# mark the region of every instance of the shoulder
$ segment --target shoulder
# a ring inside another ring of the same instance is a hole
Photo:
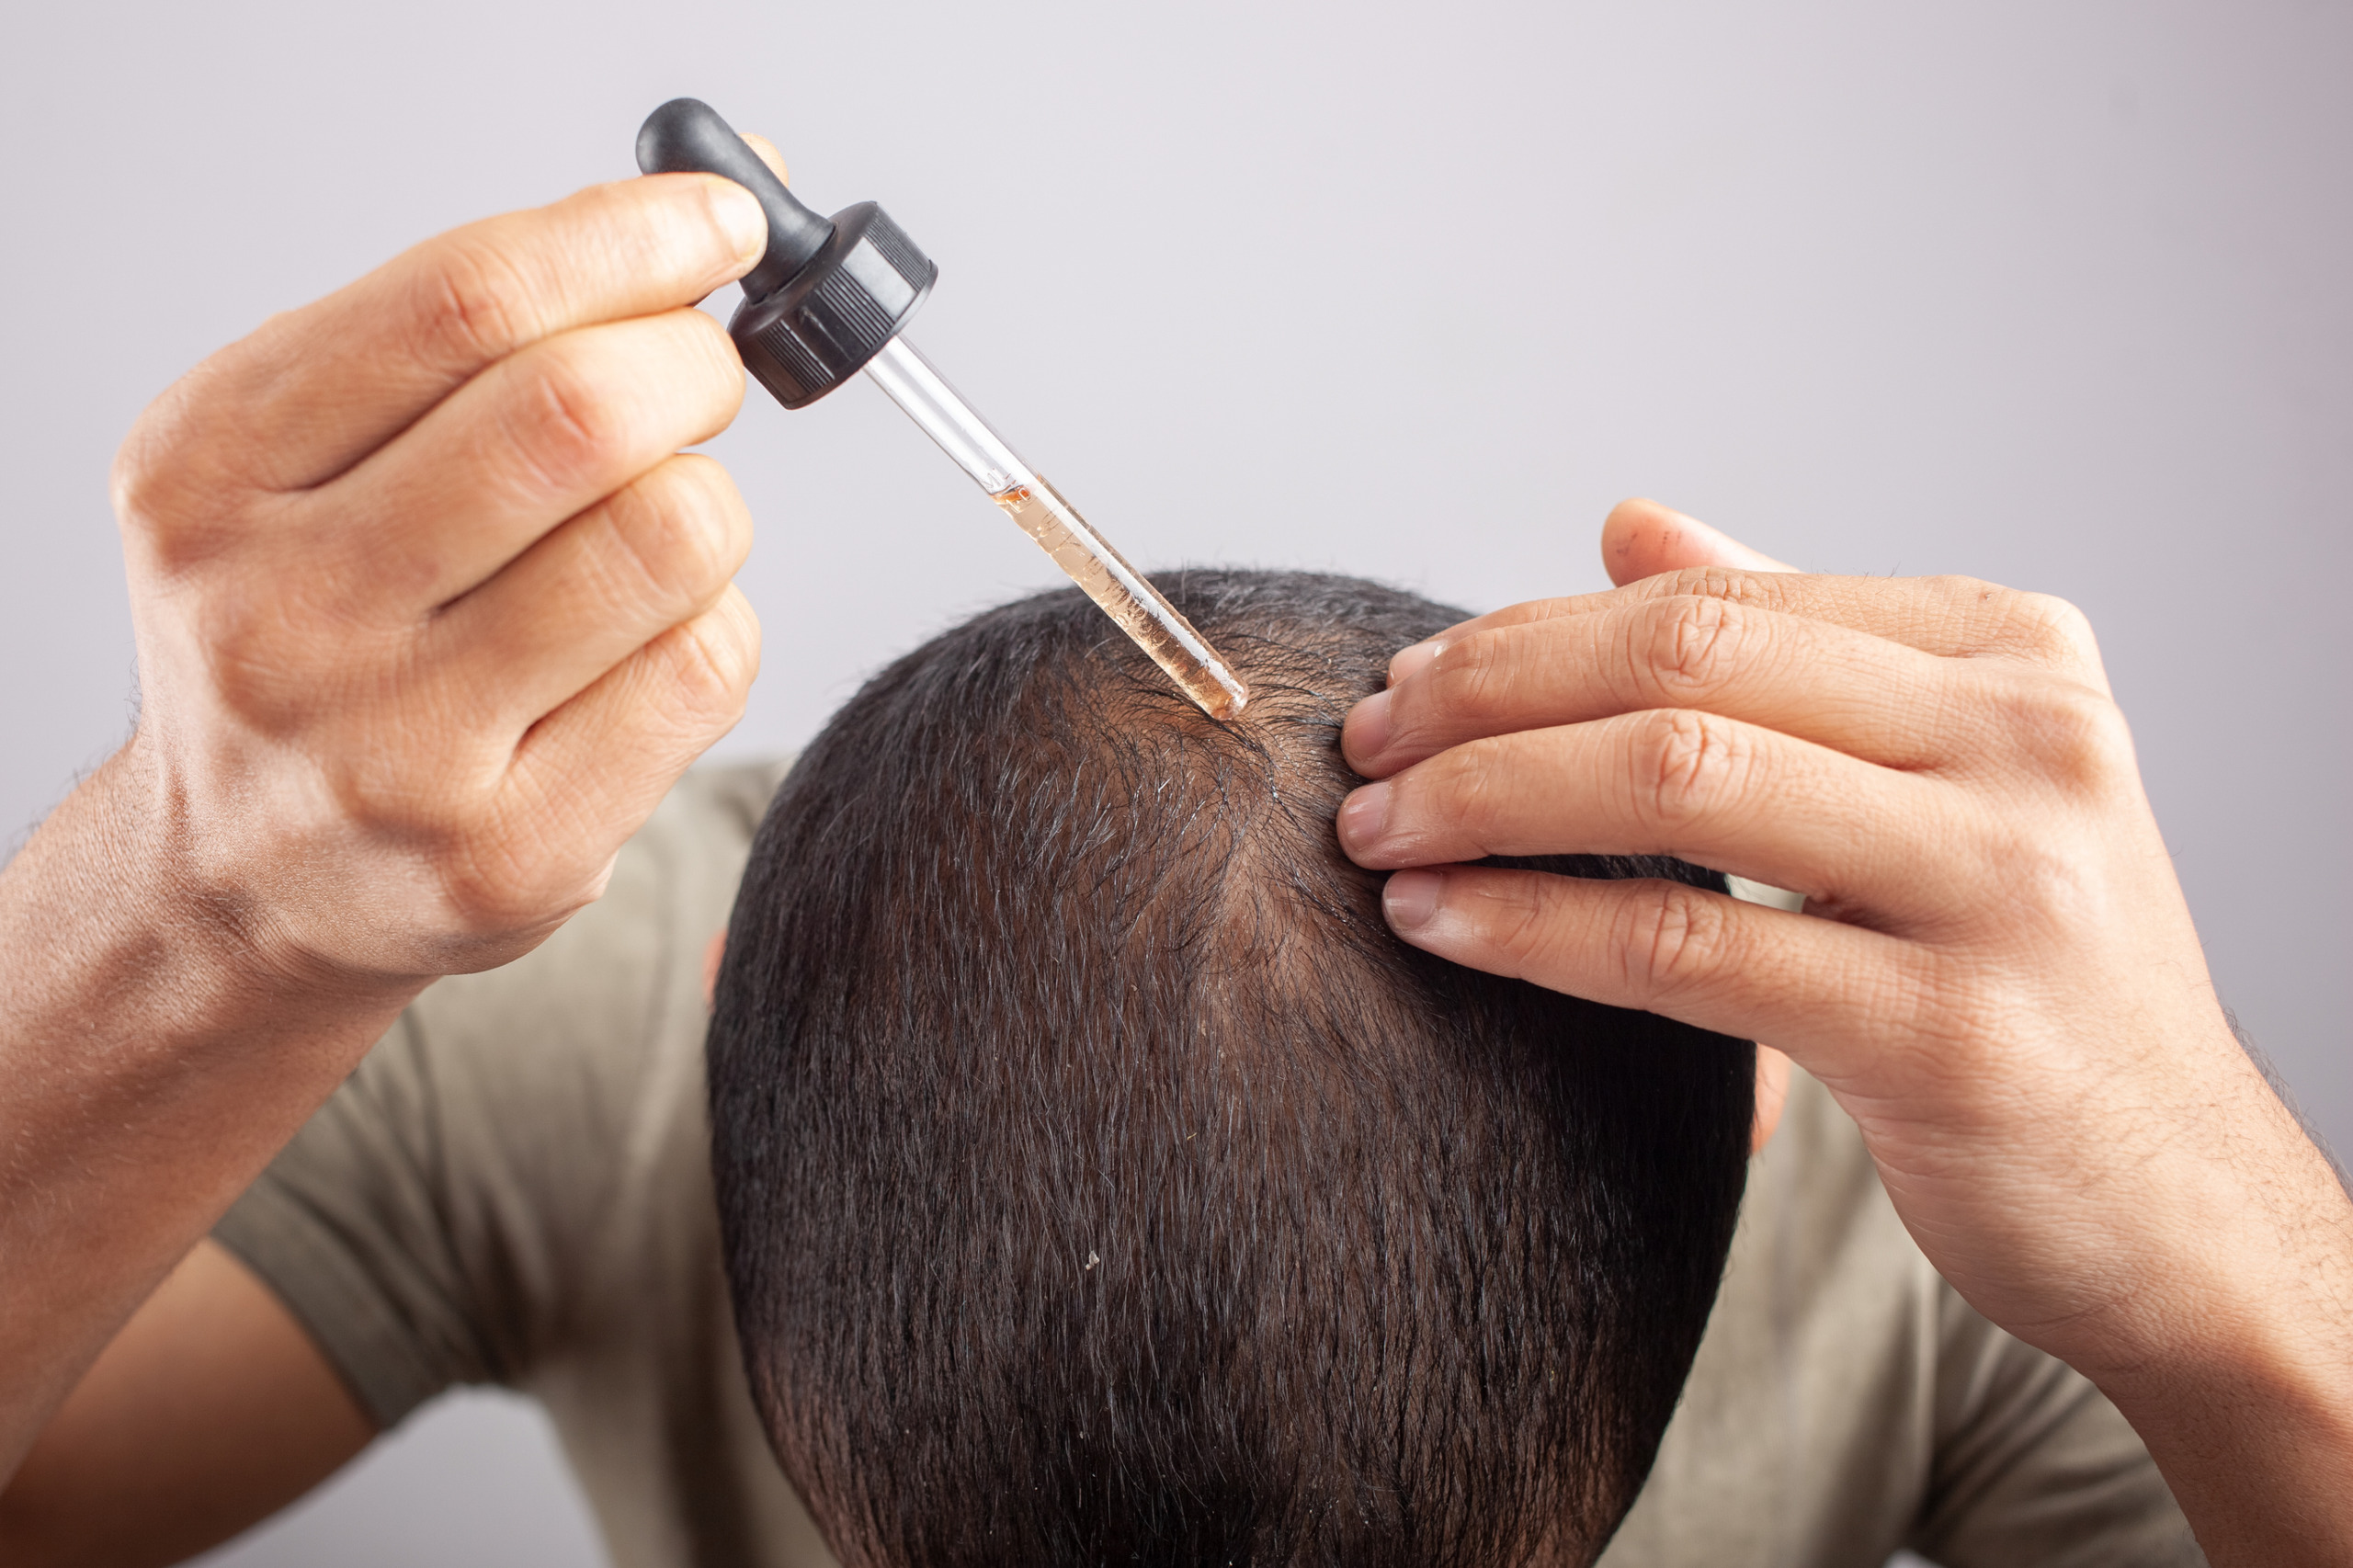
[[[1778,1136],[1753,1165],[1742,1220],[1710,1326],[1647,1488],[1604,1560],[1606,1568],[1710,1561],[1784,1561],[1875,1568],[1903,1546],[1953,1563],[2195,1564],[2202,1561],[2144,1448],[2113,1408],[2083,1378],[1973,1313],[1921,1255],[1886,1196],[1859,1131],[1817,1081],[1797,1072]]]
[[[1752,1165],[1743,1212],[1717,1304],[1650,1482],[1605,1562],[1611,1567],[1712,1560],[1881,1562],[1905,1540],[1931,1468],[1935,1440],[1932,1395],[1939,1282],[1889,1205],[1858,1131],[1817,1082],[1794,1070],[1789,1098],[1777,1136]]]
[[[1908,1405],[1921,1366],[1935,1351],[1942,1282],[1915,1244],[1887,1197],[1858,1129],[1822,1085],[1794,1068],[1788,1101],[1777,1135],[1752,1165],[1741,1221],[1686,1405],[1703,1415],[1711,1398],[1740,1402],[1771,1385],[1785,1419],[1799,1422],[1818,1438],[1826,1426],[1877,1430],[1884,1441],[1926,1440],[1927,1412]]]
[[[591,1197],[615,1170],[611,1152],[648,1134],[649,1096],[666,1103],[665,1084],[696,1097],[680,1114],[699,1115],[700,1045],[706,1012],[701,982],[703,950],[726,924],[756,826],[784,769],[777,763],[695,768],[683,778],[619,855],[605,892],[531,953],[494,971],[446,978],[426,990],[409,1009],[401,1048],[381,1065],[385,1073],[411,1073],[431,1084],[454,1149],[480,1180],[501,1184],[546,1210]]]
[[[619,855],[606,892],[529,954],[495,971],[446,978],[426,990],[233,1209],[216,1232],[298,1310],[357,1387],[386,1386],[369,1404],[387,1422],[447,1380],[518,1381],[552,1348],[588,1331],[608,1276],[626,1272],[644,1238],[692,1228],[710,1202],[703,1144],[701,952],[726,923],[755,830],[785,767],[761,763],[699,768],[685,776]],[[365,1343],[338,1325],[365,1320],[394,1325]]]

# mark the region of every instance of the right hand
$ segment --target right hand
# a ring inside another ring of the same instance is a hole
[[[688,763],[738,719],[756,663],[757,626],[731,580],[750,545],[747,511],[718,464],[679,451],[719,432],[740,406],[744,370],[724,332],[690,304],[752,267],[767,240],[755,199],[718,176],[681,174],[637,178],[452,232],[213,356],[142,415],[114,468],[141,669],[142,711],[131,741],[64,800],[0,873],[0,1484],[111,1334],[427,981],[518,957],[599,892],[617,851]]]
[[[231,921],[263,980],[391,991],[516,958],[599,892],[617,850],[690,761],[737,722],[757,662],[757,623],[732,578],[750,547],[747,509],[717,462],[680,451],[725,427],[744,394],[743,367],[723,330],[691,304],[750,268],[767,241],[757,202],[728,180],[683,173],[631,179],[442,234],[319,302],[274,319],[199,367],[146,411],[118,456],[112,485],[125,541],[141,675],[141,720],[123,756],[158,839],[140,859],[162,867],[175,902]]]

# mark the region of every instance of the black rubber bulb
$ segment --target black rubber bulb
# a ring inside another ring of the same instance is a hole
[[[765,297],[790,280],[818,254],[834,233],[834,223],[801,204],[767,165],[713,108],[698,99],[681,97],[662,105],[644,120],[636,141],[636,159],[642,173],[704,172],[720,175],[750,189],[762,204],[768,226],[767,246],[761,262],[741,280],[747,298]]]
[[[705,172],[732,179],[755,193],[767,216],[768,240],[761,261],[741,279],[745,297],[728,328],[747,369],[788,408],[801,408],[842,384],[885,347],[927,295],[938,270],[928,256],[873,202],[856,203],[824,219],[805,208],[716,111],[695,98],[677,98],[661,106],[643,122],[636,142],[636,160],[643,173]]]

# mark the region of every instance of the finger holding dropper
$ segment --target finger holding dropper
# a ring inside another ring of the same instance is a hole
[[[768,218],[770,242],[761,262],[742,278],[745,298],[728,325],[747,369],[790,410],[808,405],[861,370],[918,424],[1205,712],[1221,721],[1237,716],[1248,701],[1247,688],[1182,615],[975,413],[900,332],[937,280],[937,267],[875,203],[858,203],[825,220],[806,208],[717,113],[698,100],[681,97],[657,108],[638,133],[637,160],[643,173],[702,171],[720,175],[751,188]]]

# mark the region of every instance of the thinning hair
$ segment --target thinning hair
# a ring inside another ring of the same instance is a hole
[[[1307,574],[1188,571],[1162,585],[1252,686],[1246,713],[1226,725],[1206,719],[1077,593],[1046,593],[981,615],[890,666],[844,707],[793,769],[759,832],[730,932],[709,1044],[714,1160],[728,1274],[753,1392],[779,1459],[847,1565],[1583,1563],[1599,1552],[1646,1475],[1712,1305],[1744,1185],[1755,1053],[1745,1043],[1454,966],[1399,943],[1380,915],[1380,882],[1338,852],[1332,822],[1351,778],[1336,743],[1348,704],[1381,687],[1388,654],[1461,619],[1461,612],[1358,580]],[[1521,862],[1568,874],[1714,880],[1677,862],[1590,858]]]

